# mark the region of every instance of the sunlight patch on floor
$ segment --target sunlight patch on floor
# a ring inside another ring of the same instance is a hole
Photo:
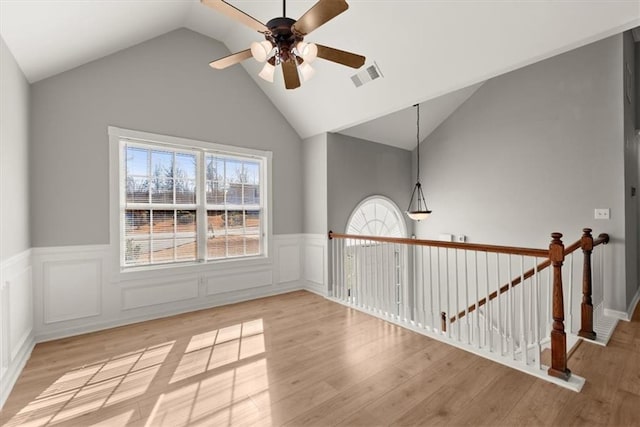
[[[7,426],[41,426],[71,420],[88,415],[98,410],[144,394],[176,341],[172,341],[127,353],[74,369],[64,374],[10,420]]]
[[[268,394],[267,362],[265,358],[210,376],[196,382],[187,382],[184,386],[159,396],[146,422],[146,426],[173,426],[209,425],[224,426],[253,424],[257,419],[262,419],[263,415],[248,395],[260,391]]]
[[[265,353],[264,330],[262,319],[256,319],[251,321],[241,323],[195,335],[191,339],[184,354],[181,359],[169,383],[173,384],[186,379],[251,357]]]

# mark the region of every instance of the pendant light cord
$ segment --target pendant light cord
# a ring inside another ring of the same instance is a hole
[[[417,145],[417,178],[416,182],[419,183],[420,181],[420,151],[419,146],[420,142],[419,138],[420,132],[420,104],[414,104],[417,108],[417,122],[416,120],[417,126],[417,131],[416,135]]]
[[[286,17],[286,0],[283,0],[283,17]]]

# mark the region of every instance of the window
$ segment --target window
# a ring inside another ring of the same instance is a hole
[[[117,231],[118,252],[121,269],[183,263],[203,263],[232,259],[266,256],[267,219],[266,202],[268,169],[271,153],[131,131],[109,127],[112,146],[112,160],[117,159]]]
[[[383,196],[370,196],[359,203],[351,214],[347,224],[347,234],[393,237],[407,237],[406,226],[401,212],[395,203],[389,199]]]

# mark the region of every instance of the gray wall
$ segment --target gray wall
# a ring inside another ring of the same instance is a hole
[[[411,176],[411,152],[402,149],[371,142],[339,134],[328,133],[327,138],[327,191],[328,228],[336,232],[343,233],[350,215],[359,202],[370,195],[383,195],[394,201],[403,212],[407,208],[413,183]],[[407,223],[408,232],[412,233],[412,224]]]
[[[4,41],[0,37],[0,205],[0,260],[5,260],[30,248],[29,211],[29,198],[28,194],[29,184],[29,132],[29,85]]]
[[[640,42],[636,42],[634,47],[635,59],[635,85],[636,107],[636,129],[640,129]]]
[[[638,151],[635,122],[636,114],[635,65],[635,50],[633,37],[631,31],[623,33],[623,64],[622,62],[624,95],[622,100],[624,108],[624,132],[625,210],[626,259],[627,273],[626,282],[627,296],[627,304],[631,303],[637,291],[640,280],[638,265],[638,224],[639,220],[637,198],[639,196],[631,197],[631,188],[638,188]]]
[[[228,50],[219,42],[185,29],[180,29],[32,85],[31,104],[32,157],[31,162],[32,243],[33,247],[84,244],[104,244],[109,242],[108,125],[175,136],[273,151],[273,223],[275,234],[301,233],[302,227],[301,139],[243,69],[235,66],[222,71],[212,69],[207,65],[211,60],[228,54]]]
[[[303,233],[324,234],[328,231],[327,226],[327,134],[326,133],[303,140],[303,169],[304,173],[303,180],[304,187],[303,192],[304,209],[303,228]]]
[[[625,279],[624,140],[623,121],[622,36],[616,36],[492,79],[487,82],[422,144],[422,181],[432,214],[429,220],[416,225],[418,238],[437,238],[440,233],[464,234],[473,242],[546,248],[552,231],[564,232],[566,244],[579,239],[582,227],[592,227],[595,233],[608,232],[614,240],[607,249],[614,264],[607,273],[611,286],[605,290],[605,297],[611,309],[626,310],[629,302]],[[611,220],[594,220],[594,208],[611,208]]]

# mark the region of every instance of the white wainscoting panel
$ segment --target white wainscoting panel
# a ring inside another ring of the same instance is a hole
[[[206,294],[211,295],[247,289],[258,288],[272,285],[273,281],[272,276],[272,268],[270,266],[265,268],[259,268],[255,270],[245,271],[238,271],[231,273],[206,276]]]
[[[163,304],[197,298],[199,289],[199,279],[195,277],[180,279],[182,280],[178,281],[150,284],[138,287],[127,287],[122,289],[122,310],[128,310],[137,308]]]
[[[304,247],[303,276],[305,283],[305,287],[309,290],[325,296],[328,294],[328,275],[327,250],[328,252],[327,236],[323,234],[306,234],[304,241]]]
[[[31,251],[27,250],[2,262],[0,266],[0,408],[2,407],[28,359],[35,344],[33,331],[34,327],[33,294],[31,258]]]
[[[20,350],[28,340],[33,328],[33,304],[31,274],[31,267],[29,266],[21,271],[6,282],[7,286],[9,303],[9,337],[10,360],[14,360]]]
[[[101,309],[102,267],[102,260],[98,259],[87,259],[63,261],[48,261],[43,264],[44,323],[52,323],[100,315]]]
[[[44,341],[171,315],[305,288],[321,294],[323,286],[309,287],[302,274],[306,235],[301,234],[273,235],[269,260],[252,260],[246,263],[233,261],[173,268],[122,273],[112,263],[112,248],[108,245],[95,245],[37,248],[33,248],[34,329],[36,340]],[[311,272],[311,276],[322,282],[322,266],[318,271]],[[318,241],[321,247],[325,236],[321,237]]]
[[[276,271],[277,275],[276,281],[278,284],[299,281],[301,278],[303,245],[304,235],[286,235],[275,240],[274,245],[277,267]]]

